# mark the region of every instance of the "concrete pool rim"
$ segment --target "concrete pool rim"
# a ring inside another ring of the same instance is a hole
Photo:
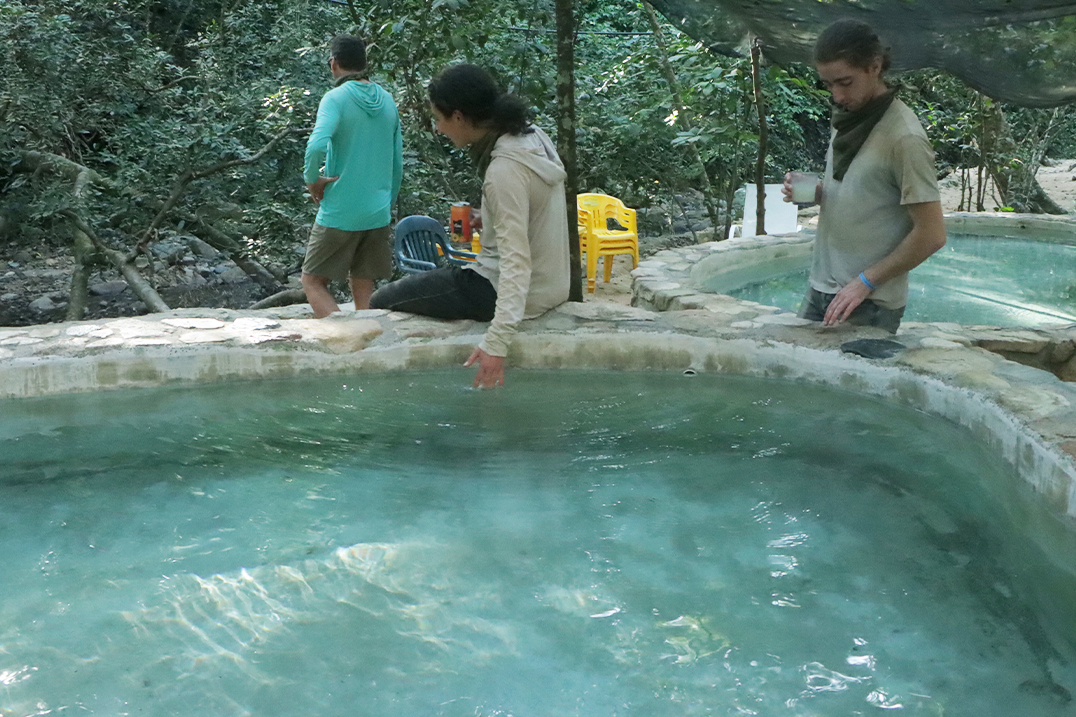
[[[736,328],[709,311],[685,310],[658,313],[602,302],[565,305],[525,324],[509,355],[510,370],[574,368],[720,373],[779,379],[840,388],[893,401],[957,422],[1002,456],[1044,499],[1050,513],[1076,527],[1076,389],[1052,375],[975,346],[944,339],[945,329],[929,326],[900,336],[907,349],[886,360],[869,360],[840,352],[841,344],[855,338],[879,338],[884,334],[871,328],[820,331],[813,325],[765,323],[765,310],[754,318],[764,321],[753,328]],[[430,369],[460,366],[484,332],[485,324],[441,321],[382,311],[350,312],[325,320],[289,317],[307,315],[308,307],[276,311],[184,310],[141,318],[0,329],[0,400],[88,391],[265,378]],[[460,369],[460,383],[469,383],[472,371]]]

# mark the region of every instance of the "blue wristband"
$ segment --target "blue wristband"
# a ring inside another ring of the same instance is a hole
[[[873,292],[877,287],[868,280],[863,272],[860,272],[859,277],[863,284],[867,287]]]

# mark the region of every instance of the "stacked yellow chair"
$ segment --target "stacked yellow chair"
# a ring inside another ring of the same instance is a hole
[[[596,285],[597,263],[599,257],[604,256],[604,280],[607,284],[611,279],[613,255],[631,254],[634,268],[638,266],[638,240],[636,211],[627,207],[616,197],[594,193],[582,193],[577,196],[578,220],[581,251],[586,252],[588,292],[594,293]],[[614,219],[624,230],[608,228],[608,219]]]

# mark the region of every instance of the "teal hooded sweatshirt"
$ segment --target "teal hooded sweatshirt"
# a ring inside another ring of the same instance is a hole
[[[388,225],[391,220],[391,208],[399,191],[402,178],[402,138],[398,111],[391,95],[377,84],[364,81],[347,81],[323,95],[319,105],[315,125],[307,144],[305,155],[304,178],[307,184],[315,183],[324,163],[324,176],[340,178],[326,185],[324,197],[316,217],[317,223],[323,226],[350,231],[368,230]]]

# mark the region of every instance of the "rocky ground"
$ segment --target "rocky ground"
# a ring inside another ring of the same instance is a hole
[[[153,270],[148,273],[149,257],[139,257],[135,263],[171,308],[201,307],[247,308],[267,293],[225,255],[193,236],[174,235],[152,244]],[[29,248],[11,245],[0,247],[0,327],[38,324],[64,320],[74,262],[69,252],[61,247]],[[101,265],[90,277],[88,302],[84,319],[92,319],[139,315],[147,312],[146,306],[131,290],[118,271]],[[296,255],[294,268],[296,272],[300,256]],[[294,286],[298,289],[297,272]]]
[[[266,293],[224,255],[194,237],[177,235],[164,238],[153,245],[154,265],[152,280],[164,301],[172,308],[196,307],[247,308]],[[74,262],[64,247],[27,248],[12,242],[0,248],[0,326],[21,326],[63,321]],[[694,243],[699,231],[706,227],[705,215],[694,201],[686,212],[641,211],[640,255],[644,257],[666,248]],[[89,279],[90,293],[85,319],[140,315],[147,310],[115,270],[103,266]],[[1066,210],[1076,212],[1076,160],[1060,160],[1042,168],[1037,176],[1045,191]],[[599,280],[593,297],[627,303],[630,292],[630,261],[624,256],[615,258],[613,281],[607,284]],[[960,201],[959,178],[951,177],[941,183],[943,206],[946,210],[956,210]],[[807,210],[801,215],[804,224],[810,225],[815,210]],[[291,282],[297,288],[297,253]],[[146,269],[150,261],[144,257],[139,259],[140,268]]]
[[[167,235],[151,245],[154,269],[148,273],[149,257],[139,257],[135,262],[170,308],[212,307],[216,308],[245,309],[266,296],[266,292],[226,256],[194,236]],[[15,242],[0,247],[0,326],[22,326],[64,321],[74,262],[65,246],[28,248]],[[102,266],[90,276],[86,320],[141,315],[148,310],[115,269]],[[643,234],[640,253],[647,257],[660,249],[696,243],[690,229],[700,230],[706,228],[705,213],[700,207],[675,216],[656,210],[639,212]],[[625,296],[630,289],[627,275],[631,264],[617,261],[617,281],[602,288],[601,295]],[[301,288],[298,279],[303,246],[297,243],[292,265],[284,270],[289,274],[289,288]],[[341,304],[350,300],[346,285],[341,282],[335,289]],[[686,204],[702,204],[683,197]]]

